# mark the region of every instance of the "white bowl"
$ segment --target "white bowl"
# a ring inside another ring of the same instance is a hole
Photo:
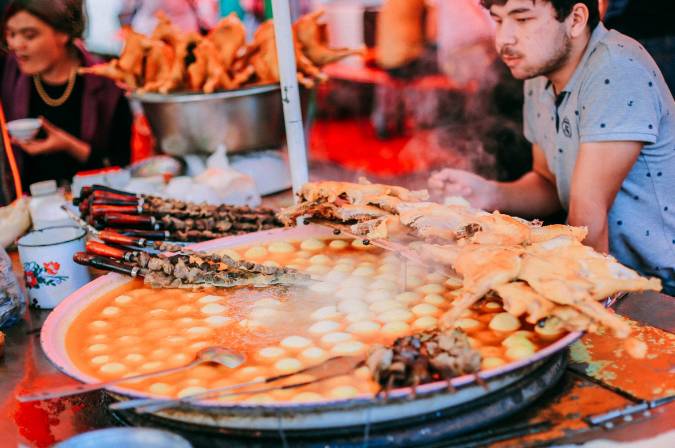
[[[31,140],[36,136],[41,127],[41,123],[40,119],[30,118],[14,120],[7,123],[8,130],[12,137],[18,140]]]

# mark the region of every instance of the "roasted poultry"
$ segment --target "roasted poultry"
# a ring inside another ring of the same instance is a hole
[[[441,205],[429,202],[425,191],[414,192],[399,187],[365,183],[320,182],[306,184],[299,193],[297,204],[280,212],[278,217],[285,225],[294,225],[300,217],[332,225],[349,226],[352,232],[365,238],[378,238],[398,243],[418,240],[408,247],[415,251],[420,259],[451,268],[451,272],[462,280],[450,308],[443,317],[441,325],[451,329],[467,309],[492,293],[500,296],[506,310],[515,316],[525,315],[528,322],[535,324],[553,319],[569,331],[610,329],[617,337],[626,338],[630,332],[629,325],[598,302],[621,291],[661,290],[660,280],[643,278],[611,257],[603,255],[582,244],[587,232],[585,228],[562,225],[543,226],[537,221],[531,222],[497,212],[491,213],[459,205]]]
[[[150,38],[128,29],[124,30],[125,44],[119,59],[89,68],[83,68],[79,72],[109,77],[131,89],[140,92],[159,92],[164,94],[177,91],[196,91],[211,93],[218,90],[239,88],[247,84],[267,84],[280,82],[273,22],[269,21],[262,24],[256,32],[253,42],[246,46],[246,28],[234,13],[224,18],[205,36],[179,31],[161,11],[158,15],[158,24]],[[299,83],[310,89],[327,78],[319,67],[360,52],[347,49],[331,49],[327,46],[319,19],[321,11],[300,18],[294,27],[296,34],[294,41]]]

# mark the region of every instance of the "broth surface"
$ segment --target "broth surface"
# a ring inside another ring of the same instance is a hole
[[[243,354],[247,361],[236,369],[210,364],[203,364],[187,371],[124,384],[125,388],[161,396],[176,397],[301,369],[337,355],[365,355],[372,344],[390,344],[398,337],[436,327],[439,318],[449,307],[456,294],[455,286],[441,273],[400,259],[394,254],[356,240],[334,238],[321,240],[311,238],[299,241],[279,241],[263,245],[217,251],[235,257],[263,263],[293,267],[310,274],[313,280],[308,286],[289,286],[247,287],[191,291],[182,289],[151,289],[136,280],[96,300],[74,319],[66,334],[66,348],[75,365],[84,372],[103,381],[183,365],[193,360],[198,351],[208,346],[221,346]],[[495,368],[512,361],[529,357],[536,351],[554,342],[565,334],[544,334],[529,324],[504,312],[499,300],[482,300],[456,323],[469,335],[471,343],[483,356],[482,370]],[[379,388],[365,367],[354,373],[300,388],[255,395],[223,397],[222,401],[258,403],[287,401],[298,402],[344,399],[367,393],[375,393]],[[292,382],[312,379],[307,375]]]

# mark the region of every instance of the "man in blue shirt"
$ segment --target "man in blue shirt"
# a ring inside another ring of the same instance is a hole
[[[599,20],[598,0],[480,0],[496,22],[496,48],[514,77],[525,80],[524,134],[532,144],[533,170],[514,182],[506,183],[493,182],[460,170],[446,169],[432,176],[428,186],[438,194],[465,196],[476,207],[530,217],[548,216],[562,208],[568,211],[568,224],[589,227],[586,243],[644,274],[661,277],[666,293],[675,294],[675,102],[656,64],[638,42],[615,31],[608,31]]]

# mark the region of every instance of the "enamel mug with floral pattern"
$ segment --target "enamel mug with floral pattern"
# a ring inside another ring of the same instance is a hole
[[[77,264],[73,260],[73,256],[76,252],[85,251],[85,242],[86,230],[73,226],[56,226],[33,231],[18,240],[19,254],[23,269],[26,287],[30,300],[31,306],[44,309],[52,309],[63,299],[91,280],[89,272],[87,267]]]

